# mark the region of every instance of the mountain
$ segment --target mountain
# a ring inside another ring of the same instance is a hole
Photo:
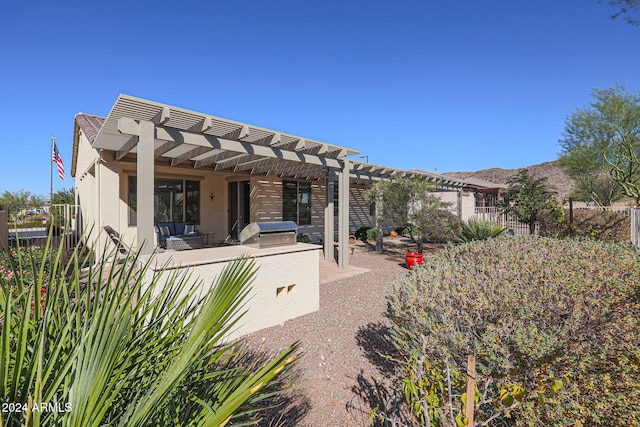
[[[557,160],[555,161],[547,162],[540,164],[529,166],[528,168],[531,175],[536,178],[547,177],[547,182],[552,189],[558,191],[558,198],[561,200],[565,198],[574,190],[575,184],[574,180],[565,174],[563,170],[559,167]],[[474,172],[447,172],[442,175],[458,178],[474,177],[499,184],[504,184],[521,169],[511,169],[491,168]]]

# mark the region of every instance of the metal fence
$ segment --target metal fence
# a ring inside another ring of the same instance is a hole
[[[632,212],[635,208],[631,206],[583,206],[579,207],[573,206],[574,211],[583,210],[597,211],[604,212],[612,212],[620,215],[629,217],[632,216]]]
[[[472,208],[463,208],[463,218],[476,218],[506,227],[508,227],[508,231],[510,234],[521,235],[530,235],[530,230],[529,225],[520,221],[517,216],[502,213],[498,207],[474,207]],[[539,227],[536,223],[535,230],[535,235],[539,235]]]
[[[49,234],[53,235],[51,242],[54,249],[58,249],[61,243],[64,244],[65,250],[71,251],[76,243],[80,229],[79,224],[79,205],[53,205],[45,208],[21,207],[15,208],[8,212],[6,225],[8,246],[13,247],[29,247],[33,246],[42,247],[46,245]]]

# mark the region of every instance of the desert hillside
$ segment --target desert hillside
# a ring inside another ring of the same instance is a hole
[[[560,199],[567,198],[574,188],[574,182],[571,178],[567,176],[559,166],[557,160],[540,164],[534,165],[528,167],[531,175],[537,178],[543,177],[547,177],[549,185],[557,191]],[[443,175],[460,178],[474,177],[496,183],[504,184],[514,175],[520,170],[518,169],[510,169],[493,168],[472,172],[448,172]]]

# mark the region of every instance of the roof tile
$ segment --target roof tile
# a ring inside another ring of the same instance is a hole
[[[105,117],[98,116],[81,113],[77,113],[75,117],[76,121],[81,129],[87,137],[90,143],[93,143],[98,133],[106,119]]]

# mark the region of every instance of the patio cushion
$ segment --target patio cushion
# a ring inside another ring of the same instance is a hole
[[[171,235],[170,231],[168,226],[160,226],[159,228],[158,226],[160,233],[160,238],[165,237],[165,238]]]
[[[175,222],[174,225],[174,235],[180,236],[178,235],[184,235],[185,233],[185,226],[190,223],[180,222]]]
[[[174,223],[170,222],[159,222],[155,225],[159,228],[162,227],[167,227],[169,231],[169,235],[171,236],[176,234],[176,231]]]

